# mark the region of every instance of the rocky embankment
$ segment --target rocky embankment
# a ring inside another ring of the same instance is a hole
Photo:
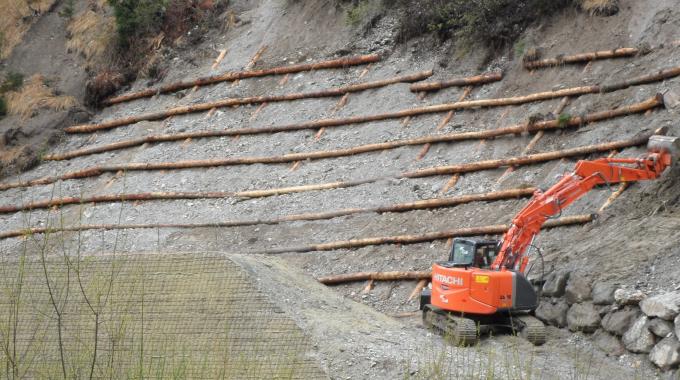
[[[577,272],[563,271],[555,271],[548,275],[542,289],[542,298],[536,316],[548,324],[575,332],[590,334],[594,344],[611,356],[621,356],[628,352],[647,356],[649,360],[663,371],[675,371],[676,376],[680,375],[680,340],[680,290],[649,295],[639,290],[624,288],[614,283],[594,283],[587,277]]]

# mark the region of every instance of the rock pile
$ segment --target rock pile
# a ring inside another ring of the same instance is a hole
[[[680,365],[680,290],[649,296],[638,290],[619,288],[616,284],[606,283],[593,283],[589,278],[580,274],[562,270],[553,272],[547,276],[542,288],[542,298],[535,316],[550,325],[591,334],[594,343],[609,356],[621,356],[627,351],[639,354],[648,354],[650,361],[663,371],[676,370]]]

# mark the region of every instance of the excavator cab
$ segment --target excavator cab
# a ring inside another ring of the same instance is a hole
[[[464,238],[455,238],[453,242],[448,261],[449,267],[473,267],[483,269],[489,268],[497,256],[500,246],[497,240],[472,239]]]

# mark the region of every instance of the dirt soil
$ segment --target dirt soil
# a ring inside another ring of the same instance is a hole
[[[342,10],[326,1],[288,2],[259,0],[231,2],[240,22],[226,33],[215,31],[199,46],[172,56],[164,83],[244,68],[260,48],[267,47],[256,68],[320,60],[347,54],[381,53],[382,61],[369,67],[355,67],[291,75],[286,84],[277,76],[216,85],[127,103],[104,109],[93,117],[95,122],[171,107],[230,97],[278,94],[327,88],[434,68],[436,80],[498,68],[505,69],[505,80],[474,89],[468,99],[495,98],[620,80],[679,65],[680,11],[673,0],[646,2],[621,0],[621,12],[608,18],[592,17],[570,9],[525,32],[524,45],[542,47],[545,56],[650,44],[654,49],[644,56],[526,72],[511,48],[486,65],[484,48],[475,49],[460,59],[449,44],[427,37],[397,45],[397,17],[387,13],[369,29],[348,27]],[[522,199],[406,213],[366,214],[320,221],[232,228],[125,230],[117,249],[129,252],[202,250],[228,252],[251,273],[258,283],[317,343],[319,360],[332,378],[391,378],[404,372],[416,375],[399,364],[411,363],[424,374],[428,360],[418,358],[424,344],[438,353],[444,342],[421,328],[418,315],[395,319],[388,316],[417,311],[417,300],[407,301],[415,282],[379,283],[366,294],[361,283],[325,288],[311,279],[323,275],[362,271],[425,270],[446,256],[446,241],[409,245],[382,245],[353,250],[284,254],[276,259],[248,254],[266,249],[365,237],[422,233],[460,227],[506,223],[524,205]],[[2,192],[2,204],[14,204],[53,197],[162,191],[236,191],[359,179],[419,168],[519,155],[533,136],[515,136],[490,140],[433,145],[423,160],[415,160],[421,147],[414,146],[342,158],[304,162],[294,171],[290,165],[254,165],[157,172],[131,172]],[[680,232],[679,175],[676,169],[658,181],[632,185],[597,221],[581,227],[560,228],[542,233],[536,241],[546,255],[547,266],[580,270],[597,280],[613,281],[651,291],[675,289],[680,283]],[[415,117],[407,123],[395,120],[328,129],[319,139],[310,131],[156,144],[58,162],[45,162],[23,174],[5,178],[6,182],[56,174],[102,164],[270,155],[339,148],[431,134],[481,130],[525,122],[530,115],[551,113],[561,101],[557,99],[525,105],[456,112],[451,122],[441,131],[435,130],[444,114]],[[307,212],[382,205],[437,197],[450,178],[441,176],[418,179],[386,180],[344,189],[301,193],[249,200],[229,199],[161,201],[117,204],[89,204],[48,211],[0,215],[3,230],[62,223],[191,223],[272,217]],[[55,153],[152,134],[277,125],[323,118],[364,115],[457,100],[463,89],[445,89],[419,100],[404,83],[350,95],[348,104],[333,114],[338,99],[328,98],[269,104],[253,117],[256,106],[223,109],[210,116],[195,114],[133,125],[95,134],[69,136],[50,148]],[[534,351],[545,363],[546,378],[572,378],[579,361],[575,352],[593,352],[599,378],[659,375],[640,357],[607,358],[591,346],[587,337],[552,329],[549,344]],[[679,109],[670,107],[640,115],[634,115],[546,135],[531,152],[542,152],[628,138],[667,125],[672,135],[680,136]],[[519,168],[504,177],[505,168],[464,175],[448,196],[530,186],[547,187],[576,162],[570,159]],[[668,91],[680,92],[680,77],[662,82],[573,99],[564,112],[574,115],[631,104]],[[117,231],[89,231],[66,242],[90,253],[112,250]],[[603,187],[573,205],[565,215],[596,212],[611,193]],[[529,350],[526,344],[510,336],[484,340],[482,347],[507,352]],[[0,241],[2,252],[15,252],[21,243],[18,238]],[[220,49],[228,49],[227,56],[216,69],[210,69]],[[644,153],[644,147],[620,151],[619,156],[632,157]],[[137,81],[132,89],[145,89],[145,81]],[[461,351],[451,347],[447,352],[456,357]]]
[[[43,75],[48,83],[49,87],[55,94],[73,96],[81,105],[85,95],[85,83],[87,79],[83,59],[67,49],[67,26],[70,19],[60,15],[66,5],[62,2],[57,2],[50,11],[41,16],[24,36],[24,42],[16,46],[9,57],[0,63],[0,71],[7,73],[19,73],[28,78],[35,74]],[[61,139],[64,128],[75,123],[83,123],[91,117],[91,112],[82,107],[77,106],[72,109],[61,111],[45,109],[38,110],[35,116],[28,119],[11,115],[0,119],[0,177],[19,173],[38,164],[43,153]],[[85,6],[85,1],[76,2],[76,11]]]

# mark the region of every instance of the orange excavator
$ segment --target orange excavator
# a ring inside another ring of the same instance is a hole
[[[579,161],[572,173],[566,174],[553,186],[545,192],[537,190],[530,201],[514,218],[510,227],[500,241],[462,238],[454,239],[448,261],[434,263],[432,270],[431,288],[423,291],[420,302],[424,324],[440,331],[458,345],[473,345],[481,334],[504,329],[514,331],[535,345],[543,344],[547,338],[544,323],[531,315],[538,305],[537,291],[527,277],[526,269],[529,262],[528,251],[534,247],[533,243],[543,224],[550,218],[561,214],[562,210],[587,193],[596,186],[656,179],[677,160],[680,149],[680,138],[655,135],[649,139],[648,152],[641,158],[602,158],[590,161]]]

